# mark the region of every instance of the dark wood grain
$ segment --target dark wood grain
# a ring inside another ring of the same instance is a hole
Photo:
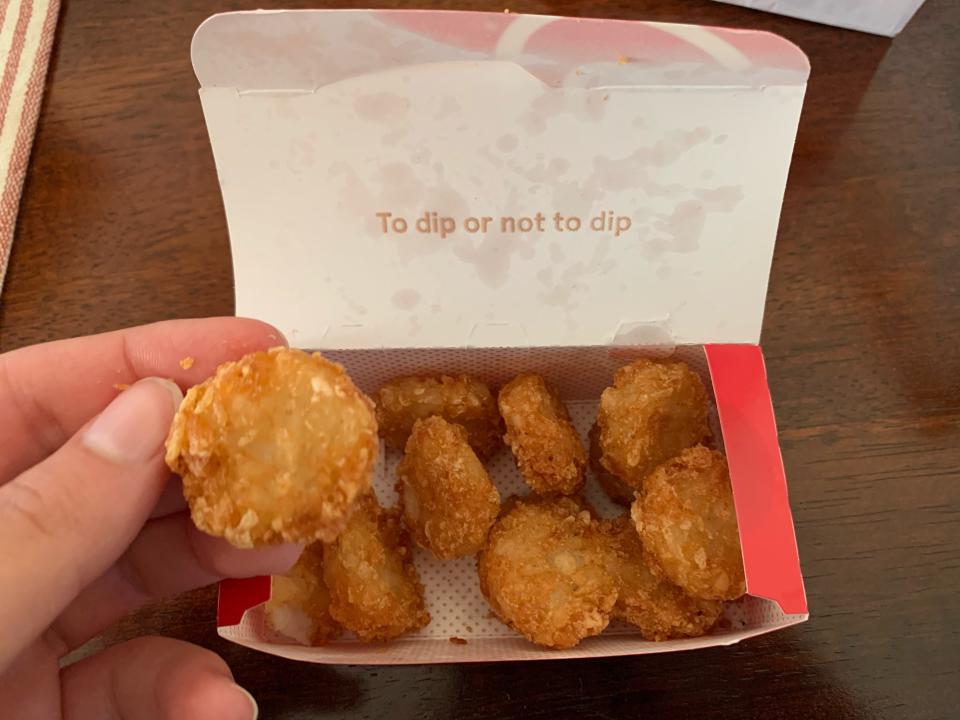
[[[142,633],[159,633],[191,640],[222,653],[269,718],[354,717],[430,718],[553,717],[960,718],[960,601],[960,202],[960,2],[929,0],[900,37],[892,41],[698,0],[580,3],[560,1],[510,3],[515,11],[701,22],[772,29],[797,43],[810,55],[813,71],[789,183],[772,273],[763,340],[777,409],[812,617],[806,625],[724,649],[639,658],[505,665],[378,668],[301,666],[219,641],[213,629],[214,593],[211,588],[138,613],[99,641],[104,644]],[[191,31],[211,12],[265,4],[261,2],[71,0],[65,3],[0,313],[0,350],[165,318],[232,313],[231,270],[221,202],[188,54]],[[425,5],[501,11],[503,5],[468,0]]]

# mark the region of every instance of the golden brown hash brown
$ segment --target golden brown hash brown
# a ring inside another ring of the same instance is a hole
[[[485,547],[478,557],[478,571],[481,589],[494,612],[502,621],[537,644],[554,648],[571,648],[586,637],[599,634],[607,625],[617,597],[617,581],[608,569],[606,543],[597,521],[583,505],[569,497],[530,497],[508,501],[504,513],[491,530]]]
[[[325,546],[323,574],[331,596],[330,613],[341,625],[354,632],[361,641],[387,640],[424,627],[431,619],[425,607],[422,584],[415,566],[409,539],[402,527],[398,511],[381,509],[373,493],[369,492],[358,498],[347,526],[335,541]]]
[[[287,348],[276,348],[221,365],[213,377],[189,390],[174,419],[167,441],[166,462],[180,476],[195,526],[209,534],[222,536],[239,548],[288,541],[332,540],[344,525],[354,498],[368,487],[377,452],[376,422],[371,402],[354,385],[341,366],[318,355]]]
[[[601,451],[600,463],[610,472],[635,489],[639,489],[645,477],[661,463],[675,456],[688,447],[706,441],[710,436],[708,421],[708,397],[700,377],[681,361],[641,359],[619,369],[614,376],[614,384],[602,392],[597,423],[600,430],[599,443]]]
[[[521,474],[527,484],[537,493],[573,494],[583,486],[587,456],[583,444],[570,420],[567,409],[553,390],[549,388],[542,377],[532,374],[522,374],[515,377],[500,390],[498,398],[499,409],[506,426],[505,442],[510,446]]]
[[[726,458],[719,452],[696,445],[660,466],[645,480],[642,491],[633,504],[631,513],[646,551],[656,566],[672,581],[694,597],[721,600],[734,600],[745,593],[745,579],[734,504]]]
[[[330,595],[322,576],[323,552],[322,543],[313,543],[305,548],[298,561],[286,575],[271,577],[271,596],[265,606],[266,622],[275,632],[306,645],[322,645],[337,636],[342,629],[329,613]]]
[[[589,446],[589,461],[590,467],[600,486],[612,501],[628,507],[632,504],[635,493],[635,489],[605,469],[600,462],[601,452],[599,445],[599,428],[595,423],[588,432]]]
[[[487,386],[478,379],[468,375],[410,376],[393,379],[381,387],[375,396],[377,417],[380,433],[388,447],[398,450],[403,449],[416,420],[436,415],[464,427],[468,434],[470,444],[479,457],[486,458],[494,454],[500,446],[500,419],[494,398]]]
[[[641,634],[645,639],[655,641],[703,635],[715,624],[723,608],[723,603],[716,600],[705,600],[692,597],[667,579],[654,574],[649,567],[639,535],[629,515],[624,515],[616,519],[603,522],[603,528],[609,538],[611,571],[619,580],[621,589],[612,615],[639,628]]]
[[[406,444],[405,455],[397,468],[397,489],[404,520],[415,542],[442,559],[473,555],[481,548],[500,508],[500,497],[487,472],[468,443],[467,433],[461,426],[450,423],[438,416],[416,421]]]

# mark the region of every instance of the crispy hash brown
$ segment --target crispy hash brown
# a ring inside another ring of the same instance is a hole
[[[600,462],[608,471],[635,489],[640,489],[644,478],[661,463],[675,456],[688,447],[706,441],[710,436],[708,421],[708,397],[701,378],[682,361],[640,359],[616,371],[613,385],[602,392],[598,417]]]
[[[323,552],[322,543],[313,543],[305,548],[298,561],[286,575],[271,577],[271,596],[265,606],[267,624],[276,632],[305,645],[322,645],[335,637],[342,629],[329,613],[330,595],[322,576]]]
[[[528,485],[537,493],[558,493],[568,495],[576,492],[583,486],[587,455],[566,408],[554,391],[549,388],[542,377],[532,374],[522,374],[515,377],[500,390],[498,398],[499,409],[506,426],[505,440],[512,450],[521,474]]]
[[[416,421],[435,415],[466,428],[470,445],[480,458],[491,457],[501,445],[500,434],[500,420],[494,398],[487,386],[479,380],[469,375],[409,376],[394,379],[381,387],[375,396],[377,417],[380,433],[388,447],[402,451]]]
[[[424,627],[431,619],[425,607],[422,586],[414,563],[409,539],[403,529],[398,511],[381,509],[373,493],[369,492],[358,498],[347,526],[335,541],[324,547],[323,576],[330,593],[330,613],[336,621],[355,633],[361,641],[387,640]]]
[[[649,567],[640,538],[628,514],[614,520],[603,522],[603,529],[609,539],[611,571],[620,581],[620,590],[612,616],[636,626],[645,639],[657,641],[703,635],[715,624],[723,608],[722,601],[693,598],[667,579],[654,574]]]
[[[598,523],[583,505],[568,497],[540,497],[509,500],[504,513],[491,530],[485,547],[478,557],[478,570],[481,590],[495,613],[501,620],[536,644],[554,648],[568,648],[577,645],[583,638],[598,634],[606,627],[617,598],[618,584],[608,568],[606,544]]]
[[[719,452],[697,445],[663,464],[646,478],[641,492],[632,506],[631,513],[646,551],[657,567],[671,580],[692,596],[706,599],[733,600],[745,593],[745,579],[735,509],[726,458]]]
[[[613,502],[629,507],[634,499],[635,489],[608,471],[600,462],[601,452],[599,444],[599,428],[595,423],[588,432],[589,448],[589,465],[600,486]]]
[[[416,543],[442,559],[473,555],[481,548],[500,508],[500,497],[487,472],[468,443],[467,433],[461,426],[449,423],[438,415],[416,422],[406,444],[405,455],[397,468],[397,489],[404,520]]]
[[[209,534],[222,536],[239,548],[288,541],[331,541],[343,527],[355,496],[368,488],[377,453],[376,423],[371,402],[354,385],[341,366],[318,355],[287,348],[276,348],[221,365],[213,377],[189,390],[174,419],[166,445],[166,463],[181,476],[195,526]]]

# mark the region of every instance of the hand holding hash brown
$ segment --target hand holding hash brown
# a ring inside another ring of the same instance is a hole
[[[722,601],[693,598],[667,579],[654,574],[649,567],[640,538],[629,515],[623,515],[615,520],[603,522],[603,529],[610,540],[610,570],[620,580],[620,592],[612,615],[638,627],[642,636],[648,640],[659,641],[676,638],[702,636],[715,624],[723,608]]]
[[[632,506],[631,513],[644,546],[651,558],[667,577],[693,597],[732,601],[745,593],[745,579],[737,523],[727,462],[722,454],[697,445],[661,465],[644,482],[643,489]]]
[[[474,377],[466,375],[414,376],[397,378],[382,386],[376,396],[376,410],[380,433],[388,447],[402,451],[416,420],[437,415],[466,429],[471,446],[480,458],[491,457],[500,446],[500,419],[494,399],[486,385]]]
[[[487,472],[467,441],[467,433],[461,426],[449,423],[438,415],[424,420],[417,420],[406,444],[405,455],[397,468],[397,489],[405,522],[416,542],[439,558],[444,559],[473,555],[479,551],[500,509],[500,497]]]
[[[710,438],[707,394],[701,379],[684,363],[679,361],[641,359],[617,370],[614,376],[614,385],[603,390],[597,422],[600,432],[601,465],[636,490],[640,489],[644,478],[661,463],[675,456],[685,449]]]
[[[353,632],[363,641],[387,640],[429,624],[430,616],[425,609],[422,586],[414,564],[409,539],[403,529],[397,510],[382,510],[371,490],[358,499],[347,526],[334,542],[325,546],[323,576],[330,593],[330,612],[334,619]]]
[[[368,487],[377,452],[376,424],[371,402],[357,390],[341,366],[316,355],[286,348],[276,348],[221,365],[213,377],[190,389],[176,414],[167,440],[166,463],[182,477],[184,491],[195,525],[208,534],[222,536],[239,548],[285,541],[302,542],[333,539],[342,530],[355,496]]]
[[[559,649],[573,647],[586,637],[599,634],[607,625],[617,597],[618,583],[607,567],[607,548],[598,523],[587,509],[571,497],[535,497],[508,501],[506,511],[491,529],[486,546],[477,559],[481,590],[497,617],[536,644]]]
[[[330,595],[322,577],[323,555],[323,543],[313,543],[305,548],[296,564],[286,575],[271,577],[271,596],[265,606],[266,622],[275,632],[306,645],[322,645],[335,637],[342,629],[329,613]]]
[[[570,419],[569,413],[554,391],[548,387],[542,377],[532,374],[522,374],[517,376],[500,390],[498,398],[499,408],[506,425],[505,440],[511,448],[522,476],[527,484],[537,493],[573,494],[582,488],[587,457],[585,449]]]
[[[599,445],[599,427],[595,423],[588,432],[589,445],[589,465],[600,486],[612,501],[628,507],[633,503],[635,493],[634,489],[604,468],[600,461],[602,452]]]

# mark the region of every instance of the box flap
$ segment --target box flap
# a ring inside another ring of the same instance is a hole
[[[694,26],[485,13],[418,11],[319,11],[239,12],[215,16],[199,27],[191,50],[223,193],[233,253],[238,313],[272,321],[299,346],[321,348],[611,344],[619,342],[756,343],[782,198],[808,71],[806,57],[777,35]]]

